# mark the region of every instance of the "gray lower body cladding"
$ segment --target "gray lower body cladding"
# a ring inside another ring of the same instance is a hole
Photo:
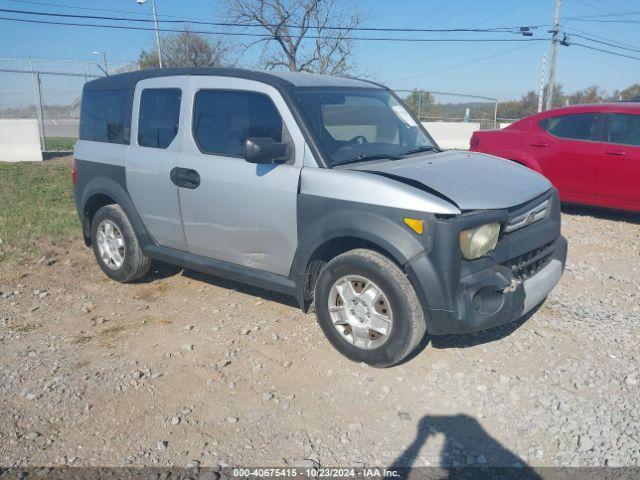
[[[491,328],[519,319],[541,301],[557,282],[565,263],[567,246],[566,241],[560,234],[560,206],[556,191],[550,191],[522,206],[511,209],[472,212],[445,218],[438,218],[433,215],[302,194],[298,198],[299,221],[298,225],[299,245],[293,269],[299,303],[305,305],[311,298],[314,289],[304,271],[319,246],[334,239],[356,238],[378,247],[405,270],[421,301],[425,314],[428,332],[434,335],[467,333]],[[488,256],[472,261],[462,260],[459,244],[459,235],[462,230],[493,222],[505,223],[549,198],[552,205],[547,217],[526,227],[503,235],[494,251]],[[419,237],[402,223],[403,217],[423,218],[425,222],[425,233]]]
[[[89,233],[87,215],[95,198],[101,195],[109,197],[123,208],[134,228],[145,253],[153,258],[295,296],[301,306],[307,305],[313,288],[308,283],[308,265],[314,254],[326,242],[345,237],[362,239],[384,251],[405,270],[418,294],[424,309],[429,333],[434,335],[472,332],[497,326],[518,319],[542,300],[559,279],[566,257],[567,243],[560,233],[560,209],[557,194],[551,192],[531,203],[537,203],[553,195],[553,206],[547,218],[522,229],[503,235],[493,253],[478,260],[466,261],[461,259],[458,237],[461,230],[495,221],[504,222],[521,211],[496,210],[464,214],[446,218],[437,218],[430,214],[381,207],[302,194],[298,194],[298,247],[289,276],[281,276],[158,246],[146,229],[126,189],[126,175],[124,166],[77,160],[78,178],[74,191],[76,204],[86,238]],[[405,216],[425,219],[425,235],[417,236],[401,222]],[[527,269],[532,259],[539,270],[532,274]]]
[[[547,218],[512,233],[503,235],[494,251],[489,255],[473,261],[462,260],[459,250],[451,246],[458,245],[458,237],[461,230],[493,221],[503,221],[514,215],[507,211],[493,211],[461,216],[445,220],[437,220],[434,229],[433,248],[410,260],[404,268],[421,298],[427,321],[427,329],[432,335],[461,334],[488,329],[519,319],[540,303],[558,282],[566,261],[567,243],[560,233],[560,204],[554,192],[552,209]],[[530,203],[534,204],[541,201],[542,197]]]
[[[120,205],[131,223],[143,249],[147,246],[155,243],[145,227],[126,188],[126,173],[124,165],[120,165],[76,159],[77,179],[74,189],[74,196],[76,207],[82,226],[86,245],[90,245],[90,228],[88,216],[92,211],[102,200],[107,198]]]
[[[120,165],[76,159],[77,179],[74,189],[74,198],[77,212],[81,222],[85,239],[88,240],[90,235],[90,226],[88,223],[87,215],[91,207],[91,202],[99,195],[106,196],[118,201],[115,197],[118,192],[114,190],[113,185],[117,185],[122,192],[126,192],[125,167]]]

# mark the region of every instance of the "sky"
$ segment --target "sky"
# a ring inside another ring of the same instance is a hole
[[[461,43],[439,42],[421,43],[356,41],[354,48],[355,75],[377,80],[395,89],[419,89],[474,94],[506,100],[520,97],[525,91],[538,89],[542,55],[550,52],[550,41],[501,43]],[[562,0],[561,27],[564,31],[627,46],[624,50],[570,36],[570,40],[636,57],[631,59],[585,49],[575,45],[559,46],[556,78],[568,93],[596,84],[610,92],[640,82],[640,0]],[[549,37],[547,30],[553,19],[554,0],[336,0],[341,3],[349,1],[364,13],[366,20],[363,26],[402,28],[511,27],[542,25],[528,38],[545,39]],[[153,47],[153,32],[86,28],[0,21],[0,57],[80,60],[92,62],[99,60],[93,51],[105,51],[110,67],[136,60],[140,49]],[[142,18],[151,14],[151,4],[138,5],[135,0],[113,0],[100,2],[93,0],[0,0],[0,9],[26,10],[94,15],[115,15]],[[222,21],[225,5],[224,0],[156,0],[160,18],[180,17]],[[401,34],[361,32],[358,36],[397,36],[440,39],[455,38],[526,38],[514,34],[420,33]],[[257,46],[246,52],[240,59],[242,66],[255,67],[260,52]],[[17,17],[14,13],[0,12],[0,17]],[[614,23],[609,20],[631,20],[638,23]],[[245,38],[234,37],[231,42],[249,41]],[[92,11],[87,8],[114,10],[108,12]],[[611,15],[625,12],[636,12],[623,16]],[[64,8],[50,4],[63,5],[76,8]],[[0,67],[7,67],[6,60]]]

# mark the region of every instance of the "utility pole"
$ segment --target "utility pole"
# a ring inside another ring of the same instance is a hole
[[[36,101],[36,109],[38,120],[39,133],[41,149],[44,153],[46,147],[45,144],[44,116],[42,97],[41,81],[39,72],[35,72],[33,66],[32,60],[29,59],[30,68],[32,72],[33,77],[34,89]]]
[[[95,51],[91,53],[96,56],[100,55],[102,56],[103,64],[105,66],[101,66],[98,62],[97,64],[98,68],[100,68],[104,73],[107,77],[109,75],[108,71],[108,67],[106,53],[105,51]]]
[[[546,109],[552,108],[553,93],[554,87],[555,68],[557,57],[557,50],[559,30],[561,0],[555,0],[554,20],[553,25],[552,35],[551,56],[549,74],[549,79],[547,91]]]
[[[163,68],[162,57],[161,53],[160,40],[158,22],[156,6],[155,0],[152,0],[152,8],[153,12],[155,29],[156,39],[157,52],[158,54],[159,68]]]
[[[107,62],[106,51],[102,51],[102,55],[104,67],[106,75],[108,75],[108,66]]]
[[[157,12],[155,0],[151,0],[153,17],[154,17],[154,26],[156,39],[156,43],[158,59],[159,68],[163,68],[162,56],[161,51],[159,30]],[[139,5],[143,5],[148,0],[136,0]]]
[[[544,90],[545,77],[546,59],[546,53],[544,53],[542,57],[540,76],[538,105],[537,112],[541,112],[543,108]]]

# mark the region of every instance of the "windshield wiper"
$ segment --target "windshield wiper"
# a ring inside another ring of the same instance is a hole
[[[371,160],[384,159],[397,160],[402,158],[396,155],[386,154],[385,155],[379,154],[361,154],[359,156],[339,162],[333,164],[333,166],[343,165],[348,164]]]
[[[432,146],[423,145],[405,152],[401,155],[406,156],[412,154],[423,152],[432,151],[439,151],[438,147]]]

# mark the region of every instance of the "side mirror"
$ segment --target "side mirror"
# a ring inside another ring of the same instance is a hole
[[[244,157],[247,162],[258,164],[266,164],[285,161],[289,158],[289,144],[282,142],[275,142],[271,137],[254,137],[245,139],[244,148]]]

